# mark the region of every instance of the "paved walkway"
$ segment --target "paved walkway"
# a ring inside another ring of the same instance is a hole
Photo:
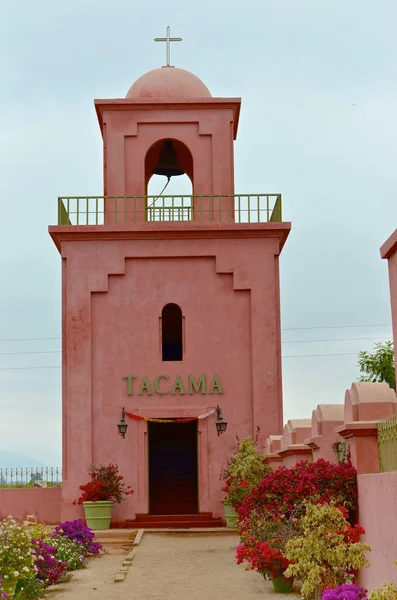
[[[236,565],[234,556],[238,537],[233,535],[217,534],[150,534],[143,535],[141,543],[136,549],[136,555],[124,581],[119,583],[113,583],[114,576],[122,561],[123,555],[110,554],[91,561],[87,570],[75,572],[72,582],[62,586],[61,591],[53,591],[49,597],[55,600],[92,600],[203,600],[274,600],[280,596],[273,593],[271,582],[265,582],[261,576]]]

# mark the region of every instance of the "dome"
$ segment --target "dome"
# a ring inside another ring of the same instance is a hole
[[[192,73],[183,69],[172,67],[162,67],[148,72],[135,81],[127,92],[126,98],[135,100],[144,99],[169,99],[176,98],[180,99],[189,98],[210,98],[211,94],[205,84],[196,76]]]

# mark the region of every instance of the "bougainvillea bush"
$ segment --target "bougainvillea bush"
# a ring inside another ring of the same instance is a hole
[[[263,509],[253,511],[240,523],[241,535],[241,541],[238,547],[236,556],[238,565],[245,560],[251,569],[255,570],[266,577],[273,578],[282,576],[290,563],[285,557],[286,544],[288,540],[301,534],[300,520],[296,517],[294,511],[288,518],[284,514],[277,516]]]
[[[259,542],[257,538],[249,538],[246,544],[238,544],[236,551],[237,564],[247,561],[251,569],[256,571],[265,577],[270,579],[282,576],[290,563],[281,552],[274,549],[266,542]]]
[[[306,597],[312,597],[316,590],[322,591],[327,587],[332,588],[345,583],[351,583],[355,572],[359,569],[369,564],[364,553],[371,550],[370,546],[359,541],[361,533],[365,533],[364,529],[358,525],[352,527],[347,518],[347,510],[331,505],[319,505],[307,504],[305,516],[301,519],[302,535],[291,539],[287,542],[285,557],[292,562],[285,571],[285,576],[299,578],[302,582],[302,594]]]
[[[81,545],[76,541],[62,536],[59,536],[46,540],[46,543],[57,548],[57,558],[67,563],[67,571],[73,571],[86,567],[86,556]]]
[[[54,538],[59,536],[68,538],[70,540],[75,541],[81,545],[83,552],[86,556],[94,554],[94,555],[98,554],[102,548],[101,544],[94,541],[95,533],[85,525],[82,519],[71,521],[65,521],[56,527],[52,536]]]
[[[57,555],[59,551],[57,547],[46,543],[41,540],[33,540],[32,543],[36,558],[37,573],[36,577],[42,581],[47,585],[53,585],[64,580],[68,569],[68,565],[66,561],[62,561]]]
[[[291,468],[282,467],[266,475],[261,481],[243,501],[237,511],[241,519],[248,517],[253,510],[260,510],[264,509],[275,516],[283,514],[288,517],[302,505],[302,515],[304,512],[303,501],[314,503],[326,504],[332,501],[336,504],[347,508],[352,519],[357,509],[358,494],[357,489],[357,474],[355,469],[348,460],[340,464],[333,464],[321,459],[311,463],[301,461]]]
[[[110,501],[120,503],[129,495],[134,493],[130,486],[125,485],[123,476],[119,474],[118,466],[113,464],[108,465],[90,466],[89,473],[91,480],[87,483],[78,487],[83,493],[78,499],[74,501],[74,504],[82,504],[83,502]]]
[[[263,462],[265,456],[258,451],[256,444],[257,439],[253,440],[251,437],[247,437],[240,441],[228,464],[227,468],[223,469],[221,473],[221,478],[225,483],[222,489],[224,493],[224,501],[236,508],[240,505],[242,501],[263,478],[266,474],[271,472],[271,468]]]
[[[343,584],[337,587],[332,589],[328,588],[323,591],[322,596],[322,600],[368,600],[367,591],[363,588],[351,583],[352,584]]]

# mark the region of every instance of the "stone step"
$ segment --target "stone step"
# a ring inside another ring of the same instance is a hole
[[[139,522],[143,521],[145,522],[152,521],[168,521],[166,522],[186,520],[191,521],[208,521],[213,519],[212,513],[208,512],[203,513],[187,514],[147,514],[137,513],[136,516],[135,521]]]
[[[185,520],[177,521],[172,521],[168,522],[163,520],[161,521],[154,521],[140,521],[139,523],[135,521],[127,521],[127,527],[137,527],[145,529],[162,529],[160,528],[170,529],[211,528],[220,528],[224,526],[222,520],[194,521]]]
[[[95,531],[95,541],[100,543],[105,549],[113,548],[122,549],[126,549],[130,548],[133,544],[137,533],[137,528],[124,529],[120,529],[116,529],[102,530]]]

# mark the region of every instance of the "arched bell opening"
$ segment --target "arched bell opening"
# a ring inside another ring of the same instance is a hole
[[[194,191],[193,168],[193,157],[188,147],[178,140],[168,138],[155,142],[148,151],[145,158],[145,180],[147,200],[146,211],[146,220],[151,221],[188,221],[193,219],[193,195]]]

